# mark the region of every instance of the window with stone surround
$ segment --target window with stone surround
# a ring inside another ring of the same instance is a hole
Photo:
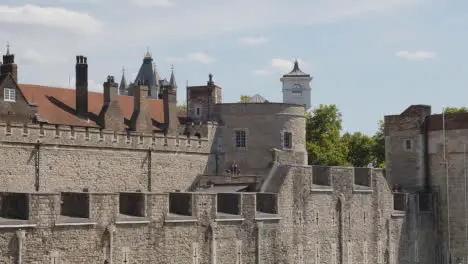
[[[16,89],[12,88],[4,88],[4,101],[13,102],[17,101],[16,100]]]
[[[291,149],[292,147],[292,133],[290,132],[284,132],[283,135],[283,144],[284,148]]]
[[[236,148],[246,148],[246,138],[247,134],[245,130],[236,130],[235,133],[235,144]]]
[[[90,216],[89,193],[67,192],[62,192],[61,195],[61,202],[60,215],[69,217],[78,218],[89,218]]]
[[[28,195],[23,193],[2,193],[0,196],[0,217],[6,219],[25,220],[29,220],[29,202]]]
[[[192,216],[192,194],[190,193],[185,193],[176,192],[172,193],[169,193],[169,213],[179,215]]]
[[[120,215],[139,217],[145,217],[145,197],[143,193],[120,193],[119,196],[119,211]]]

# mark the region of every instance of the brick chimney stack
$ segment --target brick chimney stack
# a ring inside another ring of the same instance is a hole
[[[118,84],[116,83],[115,82],[114,76],[108,76],[107,79],[107,81],[103,84],[104,88],[104,104],[116,101],[118,100]]]
[[[178,110],[177,105],[177,96],[176,89],[170,86],[167,86],[163,91],[163,98],[164,116],[165,130],[166,134],[172,135],[178,133],[179,125],[179,121],[177,115]]]
[[[107,81],[103,83],[104,91],[104,101],[103,108],[101,112],[102,127],[109,130],[116,131],[124,131],[124,118],[122,114],[118,98],[118,85],[115,81],[113,76],[108,76]]]
[[[76,114],[81,117],[86,117],[88,113],[88,69],[87,58],[81,55],[76,56],[76,79],[75,77],[76,83]]]
[[[137,132],[146,133],[153,133],[153,128],[152,121],[148,104],[149,88],[147,83],[143,84],[139,81],[136,86],[134,92],[134,112],[132,117],[133,123],[133,130]]]

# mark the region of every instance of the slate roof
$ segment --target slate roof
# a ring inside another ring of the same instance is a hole
[[[310,74],[307,74],[302,71],[299,67],[298,62],[299,61],[295,60],[294,66],[292,71],[282,76],[285,77],[310,77]]]
[[[19,88],[29,103],[37,105],[38,113],[38,119],[50,124],[89,127],[100,127],[91,117],[89,121],[78,117],[75,115],[76,93],[74,89],[69,89],[27,84],[18,84]],[[159,123],[164,123],[164,107],[162,99],[155,99],[149,98],[148,101],[149,112],[153,120]],[[99,116],[103,105],[103,93],[88,92],[88,112],[92,115]],[[129,120],[133,114],[134,108],[134,98],[131,96],[120,95],[118,98],[123,117]]]

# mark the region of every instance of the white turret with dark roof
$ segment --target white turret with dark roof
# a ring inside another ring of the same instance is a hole
[[[311,89],[310,82],[312,81],[312,77],[300,70],[297,59],[295,60],[293,70],[285,75],[280,79],[283,84],[282,93],[283,91],[283,103],[300,104],[305,106],[307,111],[311,106]]]

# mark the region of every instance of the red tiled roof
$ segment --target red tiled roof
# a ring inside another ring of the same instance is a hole
[[[38,118],[48,123],[53,124],[76,126],[95,127],[100,126],[93,121],[87,121],[77,117],[73,112],[75,109],[75,89],[69,89],[27,84],[19,84],[19,88],[30,104],[34,104],[38,106]],[[164,123],[164,108],[162,99],[148,99],[148,104],[151,117],[157,122]],[[103,105],[103,93],[88,92],[88,111],[94,115],[99,116]],[[131,96],[119,96],[118,99],[123,117],[129,120],[133,114],[134,106],[134,98]]]

